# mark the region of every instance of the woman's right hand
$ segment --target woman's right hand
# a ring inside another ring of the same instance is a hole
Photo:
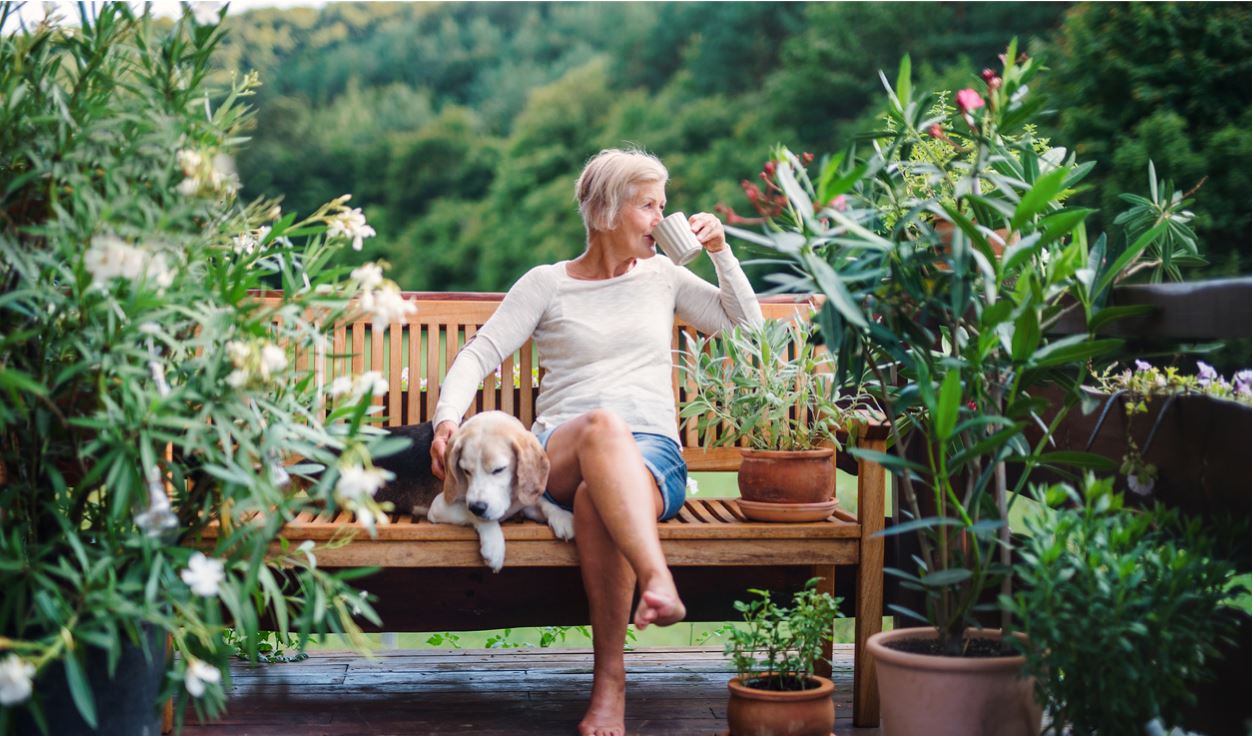
[[[441,480],[445,478],[446,471],[444,464],[448,444],[458,428],[458,424],[452,421],[443,421],[436,427],[430,450],[431,458],[431,469],[433,474]]]

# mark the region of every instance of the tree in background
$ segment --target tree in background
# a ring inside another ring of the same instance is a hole
[[[1094,4],[1074,6],[1045,56],[1055,71],[1048,90],[1058,112],[1058,138],[1073,142],[1079,156],[1102,161],[1091,177],[1095,190],[1085,195],[1106,223],[1127,206],[1117,198],[1119,192],[1140,190],[1151,159],[1158,174],[1185,192],[1205,181],[1195,195],[1195,226],[1213,270],[1226,274],[1246,272],[1252,264],[1246,231],[1252,222],[1247,193],[1252,189],[1252,140],[1246,132],[1252,127],[1252,6],[1233,3],[1193,4]]]

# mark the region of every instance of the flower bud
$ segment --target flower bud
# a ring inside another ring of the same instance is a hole
[[[943,139],[945,135],[943,128],[940,124],[936,123],[929,128],[928,132],[931,137],[937,139]]]
[[[764,178],[767,176],[773,176],[775,172],[776,168],[775,162],[771,160],[766,162],[763,167],[762,178]]]
[[[980,75],[982,79],[986,82],[990,82],[991,78],[996,76],[995,72],[989,68],[984,68]]]
[[[814,154],[810,152],[804,152],[801,157],[802,163],[806,166],[811,163],[814,159]]]

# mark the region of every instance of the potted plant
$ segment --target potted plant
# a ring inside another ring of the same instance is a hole
[[[736,327],[711,338],[692,337],[682,355],[688,390],[679,415],[698,430],[705,448],[741,444],[742,463],[739,471],[740,509],[750,518],[767,521],[801,521],[827,518],[836,506],[834,455],[838,433],[849,428],[860,404],[840,402],[834,383],[833,360],[813,340],[813,322],[798,318],[790,321],[768,320],[758,327]]]
[[[897,473],[902,518],[887,535],[916,534],[916,552],[901,555],[908,568],[891,570],[914,600],[891,608],[925,627],[872,636],[869,646],[877,660],[885,734],[923,732],[938,719],[954,733],[982,734],[992,720],[1008,726],[998,733],[1037,733],[1040,725],[1016,650],[978,622],[978,614],[995,611],[994,587],[1010,592],[1011,539],[1006,521],[1009,504],[1037,467],[1112,469],[1110,461],[1088,453],[1050,451],[1047,436],[1079,400],[1079,389],[1093,362],[1115,355],[1122,342],[1086,334],[1057,338],[1049,328],[1068,313],[1080,313],[1089,330],[1125,313],[1106,307],[1110,288],[1165,230],[1164,223],[1139,234],[1117,258],[1109,258],[1104,236],[1090,240],[1083,223],[1093,210],[1067,206],[1067,195],[1090,169],[1090,164],[1042,162],[1028,124],[1043,103],[1026,89],[1040,67],[1017,51],[1015,41],[1003,56],[1003,69],[957,95],[957,114],[939,122],[927,116],[930,96],[914,97],[907,63],[888,93],[894,135],[862,160],[849,153],[825,159],[812,179],[803,160],[780,148],[774,173],[789,204],[763,235],[731,227],[732,234],[786,255],[799,273],[782,280],[795,291],[819,291],[828,298],[817,320],[839,371],[873,374],[864,386],[890,419],[891,445],[888,454],[852,449],[851,454],[883,463]],[[902,198],[899,170],[910,143],[935,128],[971,153],[946,162],[957,176],[953,203],[934,197],[914,202],[892,226],[885,222]],[[923,223],[929,217],[953,223],[951,246],[944,249]],[[988,232],[1004,228],[1010,237],[1001,256],[991,247]],[[881,666],[887,657],[909,660],[908,669]],[[1028,441],[1028,429],[1041,426],[1041,436]],[[907,681],[890,679],[906,671]]]
[[[1240,592],[1232,583],[1236,568],[1222,557],[1218,540],[1204,531],[1198,520],[1183,522],[1178,512],[1158,506],[1140,512],[1124,508],[1122,495],[1114,492],[1112,480],[1087,477],[1080,493],[1065,483],[1041,490],[1037,511],[1027,515],[1016,571],[1016,592],[1001,603],[1013,616],[1013,627],[1026,635],[1025,669],[1035,680],[1038,700],[1048,715],[1049,733],[1107,734],[1142,731],[1153,720],[1179,724],[1183,706],[1195,698],[1195,686],[1206,678],[1220,654],[1219,644],[1233,632],[1235,610],[1230,601]]]
[[[814,665],[820,658],[822,645],[833,637],[832,622],[837,615],[839,602],[829,594],[817,591],[818,578],[808,581],[803,589],[795,593],[789,607],[778,606],[766,590],[750,589],[756,598],[748,602],[736,601],[734,607],[743,615],[744,627],[728,626],[724,631],[729,638],[724,650],[733,661],[737,674],[729,683],[730,698],[727,713],[731,736],[828,736],[833,731],[835,712],[833,698],[834,686],[830,679],[814,674]]]
[[[328,388],[298,361],[325,351],[334,322],[370,314],[383,326],[410,308],[376,265],[347,274],[325,266],[332,254],[374,233],[343,197],[302,218],[282,213],[273,199],[241,203],[229,156],[252,115],[241,103],[259,84],[250,74],[217,91],[205,85],[210,55],[222,36],[219,13],[190,7],[171,24],[118,3],[84,7],[77,27],[54,19],[0,37],[0,190],[5,191],[0,240],[0,563],[0,731],[154,733],[159,724],[158,700],[174,697],[180,724],[188,701],[202,717],[221,713],[234,645],[256,658],[261,626],[287,634],[343,633],[363,647],[356,614],[378,622],[364,594],[318,566],[314,546],[287,547],[282,527],[299,513],[340,506],[367,522],[385,519],[370,494],[383,479],[370,460],[371,449],[385,450],[363,424],[372,386],[318,419]],[[303,469],[283,462],[296,455],[334,468],[298,493],[288,481]],[[249,290],[282,284],[281,304],[265,308]],[[211,524],[221,527],[210,542],[202,534]],[[16,9],[0,6],[0,26]]]

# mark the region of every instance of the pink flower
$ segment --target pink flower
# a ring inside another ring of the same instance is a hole
[[[928,132],[930,136],[936,139],[940,139],[944,138],[944,132],[942,126],[936,123],[929,128]]]
[[[959,91],[956,95],[956,103],[961,112],[965,113],[981,107],[985,104],[978,92],[971,88],[967,88]]]
[[[830,205],[832,207],[836,210],[842,212],[847,210],[847,201],[846,196],[841,194],[831,200]]]

